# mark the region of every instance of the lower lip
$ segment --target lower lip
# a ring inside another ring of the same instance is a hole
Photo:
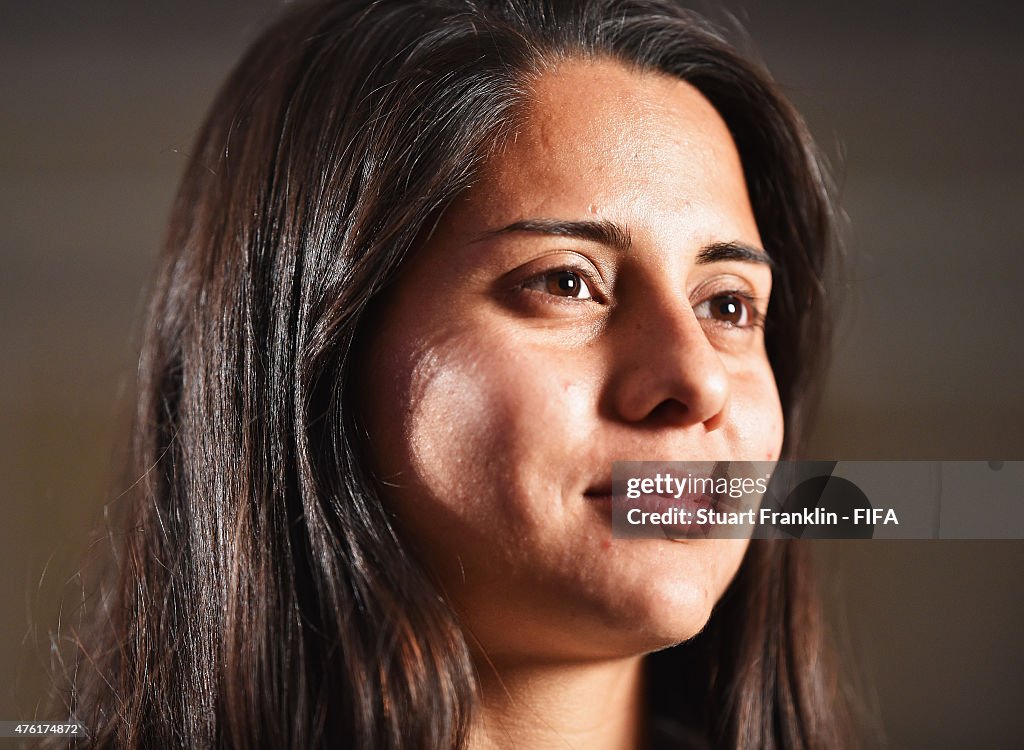
[[[643,512],[656,513],[660,514],[675,509],[686,512],[689,518],[695,518],[697,509],[715,510],[718,502],[712,497],[701,495],[664,496],[649,494],[636,499],[631,499],[607,493],[586,493],[584,497],[590,502],[597,504],[611,521],[613,504],[629,509],[636,508]],[[688,524],[672,525],[664,525],[665,532],[670,532],[673,538],[707,538],[713,529],[712,525],[693,522]]]

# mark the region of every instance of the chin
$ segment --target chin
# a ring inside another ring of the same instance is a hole
[[[746,545],[746,540],[717,540],[686,544],[661,540],[649,540],[652,545],[681,545],[684,549],[673,549],[677,558],[671,565],[654,563],[631,565],[630,581],[619,579],[621,586],[619,596],[610,597],[604,619],[606,628],[615,631],[605,643],[615,644],[621,655],[653,652],[675,645],[698,635],[708,623],[713,610],[738,570]]]

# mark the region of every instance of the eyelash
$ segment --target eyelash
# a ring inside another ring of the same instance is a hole
[[[705,305],[710,305],[719,300],[733,299],[740,300],[745,310],[747,320],[743,325],[710,317],[704,318],[717,325],[732,329],[745,330],[750,330],[764,327],[765,321],[765,314],[760,311],[756,305],[757,299],[744,290],[734,289],[728,289],[715,292],[693,307],[696,309]]]
[[[590,273],[582,269],[573,267],[561,267],[542,272],[531,277],[523,282],[519,287],[527,291],[537,292],[556,304],[578,304],[582,302],[593,301],[604,304],[602,296],[599,291],[597,282]],[[560,274],[570,274],[578,279],[588,291],[590,296],[585,297],[569,296],[564,296],[540,289],[532,288],[532,285],[540,285],[549,279]]]
[[[539,294],[548,304],[578,304],[590,301],[605,304],[599,289],[594,289],[597,285],[590,274],[582,269],[570,267],[562,267],[536,274],[520,284],[521,289]],[[764,327],[766,315],[757,308],[757,299],[746,290],[729,288],[715,291],[694,306],[695,311],[704,306],[709,306],[716,301],[730,299],[739,300],[745,312],[746,322],[739,324],[709,316],[699,318],[721,327],[742,331]],[[587,297],[560,295],[534,287],[543,284],[558,274],[570,274],[578,279],[591,294]]]

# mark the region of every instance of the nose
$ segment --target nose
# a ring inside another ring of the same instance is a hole
[[[730,383],[728,371],[686,299],[666,295],[662,298],[651,296],[631,306],[630,311],[613,324],[615,360],[614,370],[610,383],[610,404],[618,419],[648,426],[666,426],[689,427],[702,425],[710,432],[725,423],[730,397]]]

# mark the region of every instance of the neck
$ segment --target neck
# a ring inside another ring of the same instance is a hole
[[[526,750],[585,748],[592,750],[631,750],[640,746],[643,735],[642,657],[632,657],[627,659],[584,663],[504,664],[486,664],[481,666],[481,711],[473,725],[469,745],[472,750],[511,748]]]

